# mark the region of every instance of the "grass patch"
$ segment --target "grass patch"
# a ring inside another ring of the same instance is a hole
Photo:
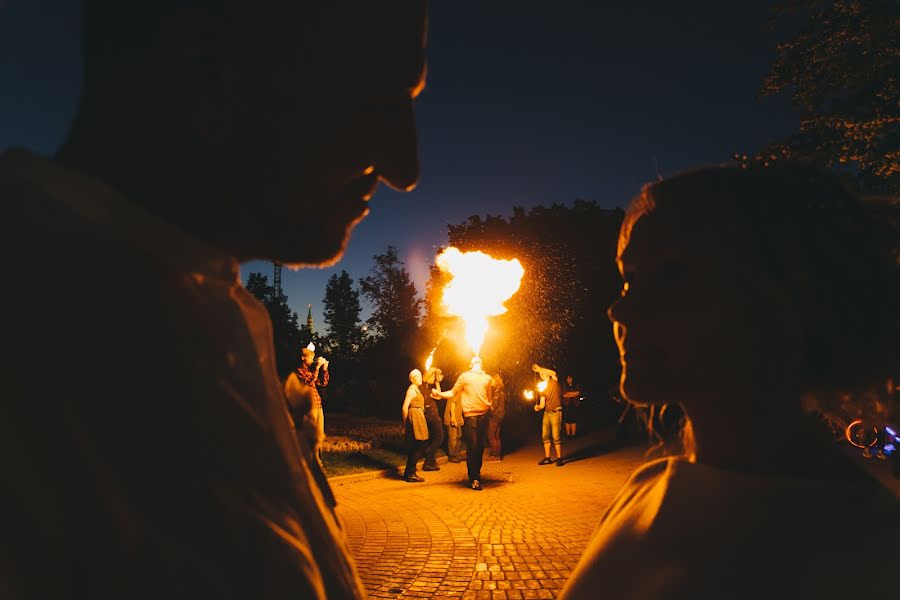
[[[383,448],[372,448],[367,450],[346,452],[322,452],[322,459],[326,475],[332,477],[347,475],[371,471],[379,471],[398,467],[406,464],[406,455],[391,449]]]
[[[405,466],[407,458],[407,447],[399,420],[389,420],[336,413],[332,415],[326,415],[326,438],[322,448],[322,460],[327,477],[334,477],[372,471],[380,471]],[[437,457],[444,456],[442,451],[438,450]]]

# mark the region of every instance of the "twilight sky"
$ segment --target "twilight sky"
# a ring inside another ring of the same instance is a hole
[[[327,277],[345,268],[355,280],[369,272],[372,256],[391,244],[397,246],[421,293],[435,249],[446,242],[446,226],[476,214],[510,214],[513,207],[593,198],[607,208],[625,204],[658,170],[664,176],[695,165],[726,161],[736,151],[749,152],[790,132],[797,122],[786,98],[757,100],[756,94],[773,56],[777,36],[763,29],[769,2],[750,2],[635,0],[617,3],[592,0],[431,0],[428,84],[417,105],[423,177],[414,193],[400,194],[381,189],[372,201],[370,216],[357,228],[343,261],[334,268],[284,272],[284,291],[303,320],[310,302],[318,331],[323,329],[322,302]],[[0,0],[0,149],[19,145],[50,155],[60,146],[75,110],[79,93],[78,0]],[[260,270],[271,278],[271,264],[253,262],[243,265],[242,274]]]

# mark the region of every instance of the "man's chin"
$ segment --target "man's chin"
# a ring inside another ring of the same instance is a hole
[[[279,261],[290,268],[296,269],[313,267],[324,268],[332,266],[339,262],[343,257],[355,226],[365,217],[364,213],[347,225],[342,226],[323,227],[304,232],[291,242],[290,246],[280,253]]]

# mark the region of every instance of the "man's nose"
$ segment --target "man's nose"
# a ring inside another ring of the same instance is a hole
[[[420,173],[417,133],[414,110],[414,100],[409,100],[386,124],[386,130],[383,135],[381,152],[377,165],[377,170],[381,179],[385,184],[398,191],[410,191],[416,187]]]

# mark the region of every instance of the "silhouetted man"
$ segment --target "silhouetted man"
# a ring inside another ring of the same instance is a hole
[[[315,2],[310,0],[85,0],[83,100],[67,141],[52,161],[18,149],[0,156],[1,241],[16,294],[4,293],[2,377],[5,387],[0,406],[0,598],[353,598],[365,596],[340,528],[310,472],[311,447],[292,433],[274,360],[271,326],[265,309],[239,284],[238,260],[267,259],[295,265],[331,263],[340,257],[352,226],[363,218],[379,179],[399,190],[412,189],[419,175],[412,103],[424,80],[424,0]]]

